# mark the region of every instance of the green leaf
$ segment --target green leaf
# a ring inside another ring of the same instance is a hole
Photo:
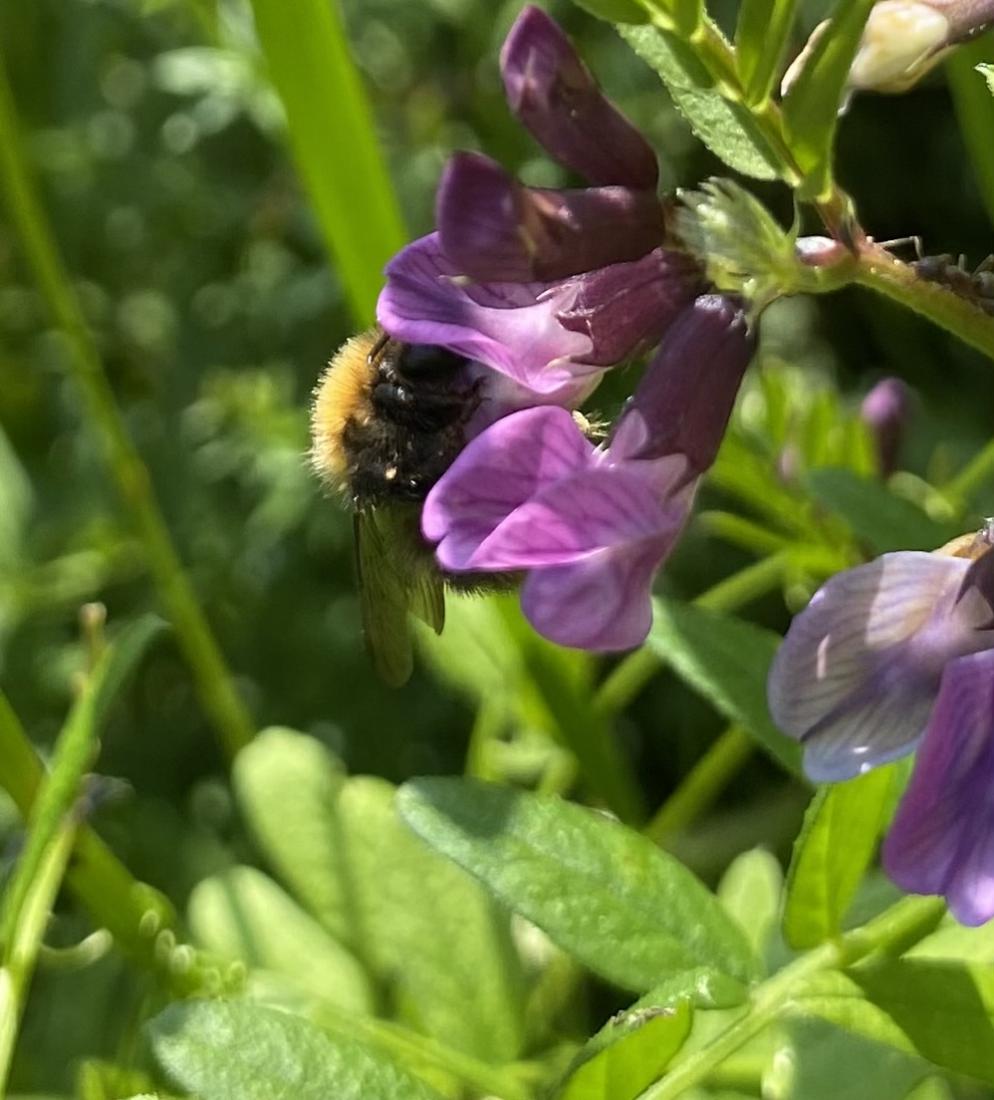
[[[634,0],[573,0],[578,6],[599,18],[615,24],[638,24],[647,22],[649,18],[648,13]]]
[[[34,506],[34,497],[32,488],[26,472],[4,431],[0,427],[0,498],[4,502],[0,512],[0,565],[5,571],[12,569],[21,557],[28,521]]]
[[[189,925],[196,941],[225,960],[242,960],[248,968],[270,970],[288,977],[298,989],[352,1013],[368,1014],[373,1011],[373,994],[363,970],[354,957],[330,936],[269,878],[254,868],[241,866],[200,882],[191,894],[188,907]]]
[[[801,71],[783,100],[783,115],[786,136],[799,166],[806,176],[798,197],[810,199],[821,197],[831,186],[832,153],[838,114],[850,68],[858,48],[864,27],[875,0],[838,0],[832,19],[814,44]]]
[[[671,33],[653,26],[637,27],[620,27],[621,36],[645,62],[656,71],[667,87],[677,107],[703,142],[730,167],[752,177],[769,180],[778,178],[781,173],[779,162],[751,113],[740,104],[724,99],[715,86],[713,80],[690,46]]]
[[[918,1052],[934,1063],[959,1073],[977,1077],[989,1083],[994,1082],[994,971],[988,966],[906,959],[886,960],[852,975],[867,997],[893,1020],[909,1038]]]
[[[955,529],[935,522],[911,502],[895,496],[881,482],[860,476],[844,468],[826,468],[811,471],[807,478],[812,493],[824,506],[844,519],[858,538],[865,540],[876,554],[907,549],[934,550],[956,535]]]
[[[823,1019],[857,1035],[907,1053],[915,1053],[914,1045],[905,1033],[885,1010],[871,1001],[852,977],[839,971],[824,971],[813,975],[795,989],[785,1008],[785,1014],[791,1017],[807,1018],[814,1017]]]
[[[936,930],[911,948],[906,957],[938,960],[963,961],[978,964],[983,963],[994,964],[994,921],[978,927],[967,927],[960,924],[950,915],[945,917]]]
[[[260,732],[239,754],[234,763],[232,781],[242,812],[257,842],[272,867],[322,926],[341,942],[351,946],[354,942],[353,916],[343,866],[343,847],[336,803],[345,780],[344,766],[319,740],[289,729],[273,727]]]
[[[770,665],[781,641],[780,635],[745,621],[674,600],[657,599],[654,603],[654,621],[647,643],[691,688],[703,696],[727,719],[741,726],[780,763],[796,774],[801,774],[799,745],[779,732],[770,720],[766,698],[766,684]]]
[[[945,70],[960,130],[970,158],[976,183],[990,221],[994,225],[994,101],[991,97],[994,92],[994,46],[989,35],[984,35],[975,42],[959,45],[946,61]]]
[[[743,936],[715,899],[689,871],[640,835],[603,816],[561,800],[464,780],[428,779],[407,783],[399,793],[399,810],[406,821],[427,842],[481,879],[498,898],[544,930],[556,943],[599,974],[625,988],[644,992],[665,979],[672,971],[706,964],[737,978],[748,979],[756,973],[756,963]]]
[[[798,0],[742,0],[735,35],[735,48],[738,72],[744,89],[747,104],[763,104],[768,98],[782,69],[784,56],[794,20]]]
[[[512,1061],[519,1055],[522,1043],[523,981],[520,962],[511,941],[509,918],[468,875],[423,846],[398,819],[395,788],[383,780],[363,777],[348,780],[339,801],[348,861],[367,957],[383,978],[395,982],[402,1014],[420,1029],[456,1049],[493,1063]]]
[[[742,929],[758,958],[764,958],[770,935],[780,914],[783,874],[779,860],[765,849],[756,848],[737,857],[727,869],[718,886],[717,897]]]
[[[848,781],[820,788],[809,806],[802,829],[796,841],[788,875],[784,922],[784,933],[789,944],[796,949],[808,949],[834,937],[841,931],[843,918],[875,853],[878,838],[887,821],[895,772],[894,767],[883,767]]]
[[[275,1096],[300,1100],[436,1100],[435,1092],[385,1059],[344,1038],[332,1039],[307,1021],[289,1013],[245,1002],[192,1001],[173,1004],[148,1025],[153,1051],[162,1068],[175,1083],[201,1100],[274,1100]]]
[[[375,123],[335,4],[322,0],[252,0],[256,29],[274,85],[285,107],[292,149],[355,317],[363,326],[372,320],[385,262],[405,243],[406,235],[377,138]]]
[[[572,1070],[557,1096],[562,1100],[635,1100],[653,1081],[657,1080],[683,1044],[690,1030],[692,1014],[689,1001],[683,1000],[674,1007],[639,1010],[612,1021],[585,1046],[578,1057],[580,1064]]]

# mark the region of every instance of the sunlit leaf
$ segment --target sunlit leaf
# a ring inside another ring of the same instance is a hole
[[[872,859],[891,804],[891,788],[896,776],[894,767],[883,767],[845,782],[821,787],[809,806],[801,832],[796,840],[788,877],[783,931],[791,946],[800,950],[812,947],[840,933],[843,918]]]
[[[760,104],[768,98],[782,67],[784,55],[793,24],[797,0],[743,0],[739,10],[735,39],[737,66],[748,104]]]
[[[837,119],[849,71],[859,45],[863,29],[875,0],[838,0],[829,25],[813,44],[803,67],[784,98],[783,113],[786,134],[795,157],[806,178],[800,192],[801,197],[818,198],[830,186],[832,155]]]
[[[500,900],[539,926],[557,943],[597,973],[631,990],[649,990],[675,970],[706,964],[740,979],[754,975],[756,963],[744,938],[718,902],[689,871],[642,836],[605,817],[558,799],[462,780],[430,779],[412,781],[400,789],[399,805],[402,816],[427,842],[481,879]]]
[[[363,970],[355,958],[294,903],[277,884],[255,868],[241,866],[200,882],[191,895],[188,908],[189,925],[196,941],[222,959],[243,961],[247,967],[274,971],[288,977],[296,987],[319,999],[325,999],[348,1012],[366,1014],[373,1011],[373,993]]]
[[[746,621],[673,600],[657,599],[654,604],[654,619],[648,643],[687,684],[706,699],[726,718],[744,728],[779,762],[793,772],[800,774],[800,750],[798,744],[780,733],[770,719],[766,699],[766,683],[770,665],[781,640],[778,635]]]
[[[202,1100],[266,1100],[292,1096],[294,1100],[427,1100],[437,1100],[435,1092],[390,1062],[355,1042],[330,1037],[299,1016],[248,1002],[194,1001],[173,1004],[147,1025],[155,1057],[172,1081]]]
[[[780,914],[783,874],[779,861],[769,852],[761,848],[756,848],[737,857],[728,868],[720,881],[717,892],[719,899],[747,936],[757,957],[764,958],[768,940]]]
[[[729,166],[747,175],[762,179],[776,179],[780,173],[779,163],[753,116],[742,105],[726,100],[715,87],[711,77],[690,47],[676,36],[654,26],[638,27],[620,27],[622,36],[641,58],[655,70],[666,85],[677,107],[704,143]]]

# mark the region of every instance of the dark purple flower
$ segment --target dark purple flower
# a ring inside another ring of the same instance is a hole
[[[804,770],[815,781],[844,780],[919,748],[914,774],[884,848],[884,866],[897,883],[911,892],[945,894],[956,917],[972,925],[994,918],[994,802],[989,798],[994,776],[994,532],[990,524],[980,535],[957,540],[940,553],[898,552],[839,574],[827,582],[793,623],[772,667],[769,685],[770,709],[779,728],[805,744]]]
[[[882,475],[887,476],[895,470],[900,449],[904,439],[910,413],[910,393],[905,383],[897,378],[889,377],[883,379],[872,388],[864,399],[861,406],[861,417],[871,432],[877,451],[879,469]]]
[[[524,9],[507,36],[501,54],[501,68],[506,94],[511,108],[538,141],[555,158],[596,186],[618,185],[653,190],[658,182],[658,168],[654,151],[637,129],[604,97],[590,73],[557,23],[539,7],[529,6]]]
[[[595,447],[566,410],[544,407],[517,412],[497,422],[472,441],[429,493],[422,515],[422,533],[435,544],[438,563],[449,572],[527,571],[521,595],[523,611],[539,632],[560,644],[595,650],[627,649],[642,643],[651,625],[651,580],[685,525],[699,478],[714,458],[753,345],[737,302],[720,296],[706,296],[684,311],[622,414],[607,447]]]

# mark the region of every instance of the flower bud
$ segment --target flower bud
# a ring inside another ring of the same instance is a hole
[[[910,394],[908,388],[900,379],[889,377],[877,383],[863,400],[860,412],[861,418],[870,431],[876,447],[880,472],[885,477],[894,472],[910,414]]]

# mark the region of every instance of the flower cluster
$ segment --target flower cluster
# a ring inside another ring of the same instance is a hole
[[[994,522],[982,532],[956,541],[937,553],[896,552],[832,577],[794,621],[773,665],[769,686],[770,711],[781,729],[804,744],[806,774],[818,781],[844,780],[918,749],[914,772],[884,847],[884,868],[907,891],[945,895],[956,918],[969,925],[994,919],[994,723]]]
[[[655,153],[644,137],[606,99],[558,25],[539,8],[527,7],[513,26],[501,52],[501,69],[509,106],[551,155],[588,185],[564,191],[526,187],[482,154],[456,153],[446,168],[437,195],[436,232],[413,242],[391,261],[377,310],[380,325],[398,341],[441,346],[468,358],[478,369],[481,403],[468,429],[470,442],[424,503],[422,530],[446,572],[524,572],[523,609],[538,630],[559,643],[604,651],[639,645],[650,627],[650,581],[685,524],[697,482],[713,460],[753,346],[739,302],[707,294],[700,265],[689,253],[669,245]],[[590,395],[604,373],[663,342],[605,446],[591,443],[570,413]]]

